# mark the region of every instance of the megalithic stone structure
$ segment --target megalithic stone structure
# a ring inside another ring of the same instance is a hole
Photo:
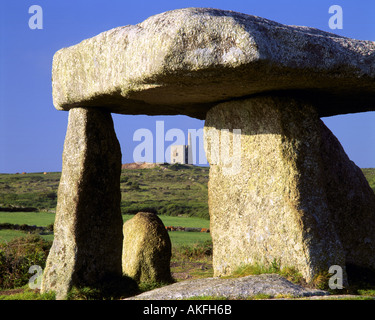
[[[120,146],[115,134],[111,116],[108,111],[99,109],[76,108],[69,111],[69,122],[64,146],[62,175],[58,191],[58,201],[54,229],[54,240],[47,261],[42,282],[42,291],[56,291],[56,299],[64,299],[72,286],[80,287],[87,286],[95,287],[99,282],[109,277],[121,277],[122,271],[121,259],[122,249],[122,226],[123,222],[120,207],[121,195],[120,190],[121,156]]]
[[[206,139],[205,147],[207,157],[211,165],[209,180],[209,202],[212,238],[214,242],[213,263],[215,275],[227,275],[243,264],[253,264],[270,265],[275,262],[285,267],[296,267],[308,282],[334,265],[342,266],[344,276],[343,283],[346,284],[346,265],[358,264],[374,269],[375,238],[374,233],[375,195],[364,179],[362,172],[346,155],[338,141],[318,117],[315,107],[306,101],[289,97],[265,95],[247,99],[221,103],[207,113],[205,128]],[[234,134],[223,145],[222,128],[232,132],[237,128],[241,128],[240,150],[236,150]],[[226,148],[231,159],[225,163],[221,156],[222,148]],[[211,137],[219,137],[219,142]]]
[[[307,27],[289,26],[258,17],[230,11],[201,8],[186,8],[162,13],[151,17],[141,23],[112,29],[71,47],[62,49],[54,55],[52,71],[53,101],[57,110],[71,111],[64,151],[63,171],[58,200],[55,237],[43,279],[43,290],[60,290],[62,298],[72,283],[91,283],[100,280],[99,268],[106,272],[122,260],[117,251],[119,238],[117,222],[110,222],[111,218],[119,220],[119,187],[118,180],[120,161],[118,146],[109,119],[109,113],[161,115],[181,114],[206,120],[205,128],[207,156],[210,162],[209,205],[214,252],[215,275],[229,274],[240,264],[258,262],[266,264],[276,261],[283,266],[294,266],[309,281],[333,264],[342,266],[346,282],[345,267],[350,265],[375,269],[375,196],[360,170],[348,158],[337,140],[318,118],[326,116],[375,110],[375,42],[351,39]],[[79,221],[88,216],[92,217],[92,228],[85,228]],[[106,263],[95,264],[106,250],[111,257]],[[108,128],[106,138],[90,139],[101,132],[104,125]],[[116,229],[116,250],[112,246],[111,227]],[[90,182],[98,176],[102,187],[93,188]],[[95,205],[82,206],[88,199],[94,199]],[[101,250],[92,250],[101,238]],[[81,144],[87,146],[87,151],[81,150]],[[91,129],[80,133],[81,127]],[[238,149],[236,156],[229,157]]]

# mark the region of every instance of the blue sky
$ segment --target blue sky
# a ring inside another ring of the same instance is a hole
[[[188,7],[210,7],[237,11],[267,18],[282,23],[292,25],[303,25],[358,39],[375,41],[375,0],[302,0],[193,1],[172,1],[80,0],[15,0],[3,0],[0,9],[0,173],[61,171],[63,145],[65,136],[68,116],[67,112],[54,110],[52,101],[51,78],[51,68],[53,55],[59,49],[76,44],[83,40],[115,27],[138,23],[155,14],[174,9]],[[350,158],[361,168],[375,167],[375,112],[338,116],[322,119],[339,139]],[[164,121],[165,131],[176,127],[187,133],[187,129],[198,129],[203,127],[204,122],[184,116],[158,117],[113,115],[117,135],[121,145],[124,163],[133,162],[133,150],[140,142],[133,141],[133,134],[137,129],[144,128],[155,131],[156,121]],[[328,12],[329,6],[337,4],[343,8],[343,29],[331,30],[327,24],[331,16]],[[31,16],[28,11],[31,5],[39,5],[43,10],[43,30],[30,30],[28,23]],[[166,149],[172,142],[165,142]]]

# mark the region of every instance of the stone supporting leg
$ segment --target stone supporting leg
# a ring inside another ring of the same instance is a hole
[[[108,276],[121,276],[122,230],[123,223],[120,208],[121,195],[120,190],[121,158],[121,150],[114,130],[112,118],[110,113],[96,108],[74,108],[69,113],[69,122],[64,146],[62,174],[58,192],[58,200],[54,230],[54,240],[47,261],[42,282],[42,292],[55,291],[57,299],[64,299],[71,286],[93,286]]]
[[[375,195],[368,183],[362,171],[349,159],[341,145],[337,139],[325,125],[321,121],[321,153],[323,164],[323,175],[325,179],[326,193],[328,204],[336,230],[344,248],[346,260],[347,271],[349,279],[361,277],[360,273],[368,274],[369,271],[374,273],[375,267]]]
[[[239,265],[259,263],[267,266],[275,261],[283,267],[288,266],[295,267],[309,282],[318,274],[328,272],[331,265],[342,266],[344,285],[346,281],[345,262],[362,259],[362,265],[374,267],[375,226],[373,193],[357,168],[347,158],[338,142],[320,120],[314,106],[292,98],[268,96],[223,103],[212,108],[207,114],[204,131],[206,156],[210,164],[209,191],[210,228],[213,241],[213,264],[215,276],[231,274]],[[235,139],[234,129],[241,129],[240,139]],[[360,213],[367,204],[372,208]],[[340,180],[333,177],[339,173]],[[341,191],[340,184],[346,185]],[[236,157],[236,149],[241,151]],[[344,182],[350,176],[350,182]],[[350,203],[354,198],[356,203]],[[355,222],[349,217],[355,217]]]

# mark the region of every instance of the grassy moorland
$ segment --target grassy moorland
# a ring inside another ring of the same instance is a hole
[[[366,178],[369,183],[370,186],[375,193],[375,168],[365,168],[361,170],[364,174]]]
[[[122,198],[121,205],[124,221],[128,219],[134,214],[140,211],[151,211],[157,213],[162,219],[166,226],[176,226],[209,228],[207,197],[208,168],[188,165],[172,165],[165,164],[146,169],[123,169],[121,175],[121,185]],[[51,172],[46,174],[40,173],[14,174],[0,174],[0,224],[5,223],[33,225],[45,227],[54,223],[55,216],[54,212],[57,200],[57,190],[61,173]],[[209,239],[209,234],[170,232],[172,241],[176,244],[200,242]],[[8,241],[24,233],[18,230],[10,230],[3,228],[0,232],[0,240]],[[375,191],[375,168],[367,168],[362,170],[371,187]],[[42,235],[46,239],[51,240],[54,235]],[[11,209],[21,212],[9,212]]]
[[[207,201],[208,195],[207,191],[208,173],[209,167],[200,167],[189,165],[182,165],[178,164],[170,165],[166,164],[149,169],[128,169],[122,170],[121,179],[121,184],[122,200],[121,207],[123,213],[135,213],[141,211],[149,211],[164,215],[176,216],[181,214],[209,219]]]
[[[60,173],[33,173],[24,175],[16,174],[0,174],[0,269],[0,299],[54,299],[54,297],[44,296],[39,293],[28,288],[27,282],[30,277],[28,270],[30,264],[37,264],[43,266],[53,238],[53,234],[41,235],[26,235],[25,231],[1,228],[1,224],[49,226],[54,222],[58,183],[60,178]],[[121,207],[124,221],[130,218],[138,211],[152,211],[158,213],[165,226],[175,226],[209,228],[207,197],[208,168],[177,165],[162,165],[154,168],[144,169],[123,169],[121,176],[121,184],[122,200]],[[193,232],[169,231],[172,244],[171,270],[176,281],[188,279],[212,276],[212,245],[209,233]],[[360,289],[355,288],[356,299],[361,299],[363,295],[373,299],[375,290],[366,286]],[[362,169],[371,187],[375,191],[375,169]],[[247,274],[259,274],[259,269],[252,267],[241,271],[240,276]],[[141,290],[150,290],[154,284],[148,284]],[[78,298],[85,298],[82,292]]]
[[[121,175],[121,190],[122,194],[121,209],[123,214],[132,214],[142,211],[151,211],[161,215],[176,216],[180,215],[197,217],[209,219],[207,198],[208,167],[200,167],[188,165],[171,165],[166,164],[147,169],[123,169]],[[40,173],[14,174],[0,174],[0,208],[19,207],[19,211],[27,211],[32,210],[46,212],[54,212],[57,201],[57,191],[61,173],[57,172],[51,172],[46,174]],[[375,191],[375,168],[367,168],[362,170],[371,187]]]
[[[18,207],[32,209],[42,211],[54,210],[56,206],[57,196],[57,190],[61,174],[57,172],[52,172],[47,174],[39,173],[17,174],[0,174],[0,207]],[[24,211],[29,211],[25,209]]]
[[[183,215],[199,217],[208,219],[207,191],[208,173],[209,168],[178,164],[172,165],[165,164],[146,169],[123,169],[121,175],[120,182],[122,195],[121,208],[123,214],[132,214],[142,211],[149,211],[164,215],[174,216]],[[56,206],[58,186],[61,174],[57,172],[46,173],[48,174],[38,173],[16,174],[0,174],[0,207],[21,207],[30,209],[34,208],[38,211],[54,211]]]

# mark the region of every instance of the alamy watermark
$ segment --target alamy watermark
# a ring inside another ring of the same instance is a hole
[[[330,29],[334,30],[335,29],[343,29],[343,10],[341,6],[339,5],[333,5],[329,7],[328,13],[333,15],[329,18],[328,24]]]
[[[337,265],[332,265],[329,269],[328,273],[332,274],[334,275],[330,277],[328,282],[329,288],[333,290],[336,289],[343,289],[343,270],[341,266]]]
[[[28,273],[33,274],[35,274],[29,279],[28,284],[30,289],[41,289],[41,285],[43,273],[43,269],[38,265],[33,265],[29,268]]]
[[[226,175],[235,175],[241,172],[241,129],[234,129],[232,134],[229,129],[221,129],[221,130],[210,128],[212,129],[208,129],[204,137],[204,142],[209,150],[211,159],[210,160],[210,164],[217,164],[222,166],[223,174]]]
[[[33,30],[38,29],[43,29],[43,10],[41,6],[37,5],[32,5],[31,7],[30,5],[28,12],[33,15],[29,18],[28,24],[29,28]]]
[[[228,129],[208,129],[204,135],[203,129],[188,129],[189,142],[186,146],[186,135],[181,129],[175,128],[169,130],[165,132],[164,127],[164,121],[156,121],[155,134],[150,130],[145,128],[141,128],[136,130],[133,135],[133,141],[141,142],[133,149],[133,162],[152,162],[161,163],[168,162],[173,163],[172,158],[173,155],[172,150],[173,146],[185,146],[185,149],[176,149],[174,155],[178,156],[179,151],[187,153],[182,159],[182,163],[204,165],[208,163],[205,154],[204,146],[205,144],[210,155],[210,164],[222,165],[223,169],[223,174],[228,175],[239,174],[241,167],[241,129],[233,129],[233,133]],[[174,142],[165,149],[165,142]]]

